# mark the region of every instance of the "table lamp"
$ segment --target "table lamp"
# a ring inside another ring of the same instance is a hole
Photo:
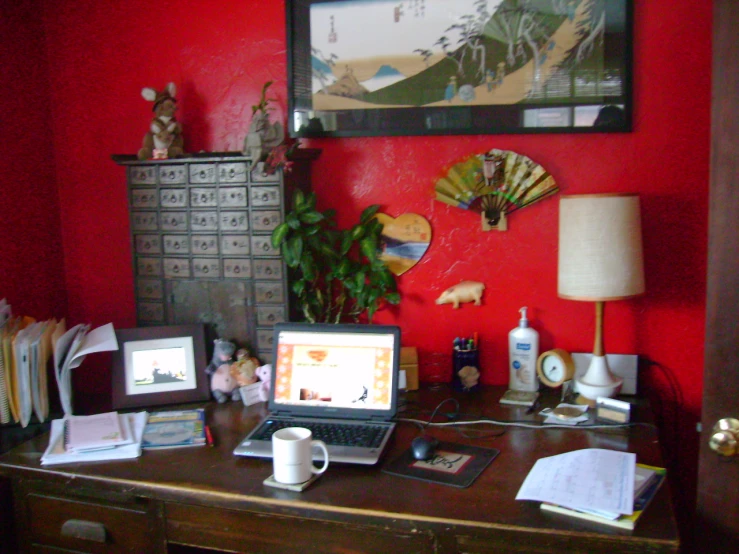
[[[639,197],[635,194],[587,194],[583,195],[565,195],[560,198],[558,271],[558,296],[565,299],[595,302],[596,314],[596,324],[593,357],[585,374],[575,379],[577,390],[586,403],[593,405],[598,397],[614,397],[619,391],[624,380],[612,374],[608,365],[603,344],[604,302],[620,300],[643,294],[645,290]]]

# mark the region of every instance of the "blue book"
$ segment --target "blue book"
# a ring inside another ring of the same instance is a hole
[[[160,449],[193,446],[201,446],[207,443],[206,437],[205,412],[203,408],[187,410],[155,412],[150,414],[143,433],[142,448],[147,449]]]

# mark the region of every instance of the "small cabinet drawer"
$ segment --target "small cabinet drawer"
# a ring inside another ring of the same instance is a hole
[[[148,518],[146,511],[30,494],[28,500],[31,539],[33,543],[70,549],[79,552],[107,554],[128,553],[144,553],[161,551],[153,537],[159,534],[156,528],[156,518]]]

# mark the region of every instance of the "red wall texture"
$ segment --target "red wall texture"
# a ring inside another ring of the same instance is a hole
[[[638,299],[610,303],[606,306],[605,347],[609,353],[635,353],[655,363],[642,366],[642,390],[652,398],[663,420],[663,441],[671,449],[681,440],[678,471],[690,499],[697,448],[695,429],[701,405],[707,245],[711,47],[711,0],[678,0],[671,2],[636,2],[634,38],[634,132],[626,134],[391,137],[312,140],[303,145],[324,150],[314,167],[314,185],[321,208],[337,208],[341,226],[350,226],[365,206],[378,202],[386,214],[420,213],[431,222],[433,243],[419,264],[398,279],[403,300],[397,309],[380,312],[375,321],[400,323],[405,343],[420,349],[422,378],[449,378],[449,353],[454,337],[480,333],[484,383],[507,383],[507,332],[517,324],[519,307],[528,306],[532,325],[541,332],[541,349],[556,347],[585,352],[593,349],[594,305],[559,299],[556,293],[558,197],[553,197],[511,215],[508,232],[482,232],[477,216],[433,201],[433,184],[448,166],[468,155],[498,147],[530,156],[554,175],[564,194],[603,192],[639,192],[642,203],[647,293]],[[33,301],[35,289],[66,293],[69,322],[113,323],[118,327],[135,326],[133,286],[124,169],[111,162],[111,154],[135,154],[151,117],[150,105],[139,94],[144,85],[159,88],[172,80],[179,88],[180,117],[188,151],[239,151],[263,84],[270,79],[278,117],[284,119],[286,100],[286,46],[284,1],[133,0],[101,2],[93,0],[37,0],[13,9],[22,29],[3,29],[3,48],[14,56],[13,90],[0,92],[14,141],[3,130],[3,155],[17,165],[18,179],[3,168],[3,241],[1,291],[15,303],[38,311],[40,316],[62,307],[50,299]],[[466,278],[485,282],[484,306],[436,306],[433,301],[442,290]],[[110,389],[106,363],[88,363],[81,367],[77,385],[82,392],[105,392]],[[42,187],[43,206],[31,201],[31,213],[47,225],[37,230],[15,222],[28,207],[31,187]],[[63,257],[40,245],[40,238],[56,237],[60,218]]]

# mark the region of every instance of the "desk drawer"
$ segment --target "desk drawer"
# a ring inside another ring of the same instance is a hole
[[[149,524],[146,512],[129,509],[31,494],[27,497],[30,520],[30,534],[33,543],[70,549],[81,552],[107,554],[130,553],[140,554],[157,551],[155,547],[154,530]]]
[[[238,552],[280,553],[369,553],[386,554],[390,552],[417,553],[435,553],[435,539],[431,533],[415,533],[395,531],[386,528],[366,526],[312,519],[168,503],[166,507],[167,533],[168,542]]]

